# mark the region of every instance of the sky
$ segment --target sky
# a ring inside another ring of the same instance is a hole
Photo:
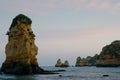
[[[102,49],[105,45],[108,45],[115,40],[120,40],[120,0],[0,0],[0,28],[1,26],[0,33],[0,65],[2,64],[5,59],[5,47],[8,41],[8,39],[7,35],[5,35],[9,28],[12,22],[12,19],[19,14],[23,14],[31,18],[32,22],[32,27],[33,31],[36,36],[35,42],[39,49],[38,52],[37,59],[40,66],[54,66],[59,58],[63,61],[68,60],[70,65],[75,65],[76,59],[78,56],[85,57],[89,56],[93,56],[96,54],[100,54],[100,53]]]

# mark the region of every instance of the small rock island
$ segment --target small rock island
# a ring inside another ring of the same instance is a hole
[[[8,42],[5,48],[6,58],[3,64],[2,63],[1,72],[3,72],[5,74],[13,74],[17,75],[30,74],[39,74],[46,73],[43,69],[39,67],[36,56],[38,52],[38,48],[35,44],[35,35],[32,30],[31,26],[32,22],[32,20],[26,16],[22,14],[20,14],[14,18],[10,27],[9,30],[6,35],[8,35]]]
[[[66,62],[62,63],[61,59],[58,59],[55,65],[55,67],[69,67],[69,63],[66,59],[65,61]]]

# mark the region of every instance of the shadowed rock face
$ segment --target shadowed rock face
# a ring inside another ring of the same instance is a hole
[[[10,27],[8,33],[7,31],[8,38],[8,42],[5,48],[6,58],[3,64],[2,65],[1,72],[3,72],[7,74],[37,74],[43,72],[44,70],[39,67],[38,64],[36,57],[36,56],[38,52],[38,47],[36,46],[34,40],[35,42],[35,36],[31,28],[31,23],[32,23],[31,19],[27,17],[24,15],[21,14],[19,15],[14,18],[12,23]]]
[[[120,66],[120,41],[117,40],[117,41],[112,42],[110,45],[106,45],[105,48],[104,46],[99,56],[98,57],[97,61],[96,66],[101,67],[113,67]]]

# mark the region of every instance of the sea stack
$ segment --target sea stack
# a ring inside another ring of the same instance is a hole
[[[117,41],[113,41],[110,45],[106,45],[105,48],[104,46],[100,54],[97,59],[96,66],[99,67],[116,67],[120,66],[120,41],[119,40],[115,40]]]
[[[58,59],[55,65],[55,67],[59,67],[63,64],[61,60],[62,59]]]
[[[8,38],[8,42],[5,48],[6,58],[3,64],[2,63],[1,72],[2,72],[6,74],[38,74],[43,72],[44,70],[39,67],[36,56],[38,52],[38,48],[35,44],[35,36],[33,32],[31,27],[32,21],[31,19],[26,16],[22,14],[20,14],[14,18],[8,32],[7,31]]]
[[[65,61],[66,62],[62,63],[61,59],[58,59],[55,65],[55,67],[69,67],[69,63],[66,59]]]

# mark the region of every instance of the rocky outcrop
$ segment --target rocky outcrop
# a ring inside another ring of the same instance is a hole
[[[7,31],[8,38],[8,42],[5,48],[6,58],[3,64],[2,63],[1,72],[2,72],[6,74],[35,74],[44,73],[45,71],[39,67],[36,56],[38,52],[38,48],[35,44],[35,36],[31,28],[32,21],[31,20],[31,19],[26,16],[22,14],[19,15],[14,18],[12,23],[10,27],[8,33]]]
[[[76,60],[76,64],[75,65],[76,67],[83,66],[90,66],[105,67],[116,67],[120,66],[120,41],[118,40],[117,40],[113,42],[109,45],[107,45],[104,47],[103,48],[100,54],[98,56],[97,54],[94,56],[93,57],[89,56],[85,58],[78,57]]]
[[[67,60],[60,66],[63,67],[69,67],[69,62]]]
[[[81,56],[77,57],[75,66],[77,67],[81,65],[81,64],[80,60],[81,62],[81,57],[79,57]]]
[[[69,62],[66,60],[63,64],[61,60],[62,59],[58,59],[56,64],[55,67],[69,67]]]
[[[61,59],[58,59],[56,64],[55,67],[59,67],[63,64],[62,63]]]
[[[95,66],[96,64],[96,60],[98,55],[96,54],[95,56],[91,57],[92,56],[88,56],[85,58],[77,57],[75,66],[77,67],[84,66]]]
[[[120,41],[118,40],[113,42],[109,45],[107,45],[104,47],[103,48],[99,56],[98,57],[96,64],[97,67],[113,67],[120,66]]]

